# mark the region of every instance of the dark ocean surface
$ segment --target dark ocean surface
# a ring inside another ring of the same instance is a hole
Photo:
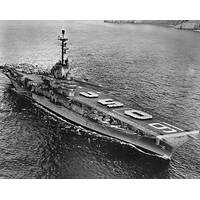
[[[60,57],[60,47],[57,38],[62,28],[66,28],[69,39],[69,52],[70,62],[73,68],[73,75],[77,77],[86,77],[90,80],[108,87],[111,94],[133,107],[142,107],[149,111],[165,117],[192,129],[200,129],[200,33],[150,25],[108,24],[101,21],[0,21],[0,64],[30,63],[49,70]],[[132,147],[100,135],[93,133],[62,123],[40,111],[32,105],[9,91],[10,85],[8,80],[0,71],[0,178],[200,178],[200,139],[186,143],[175,152],[170,163],[166,164],[155,158],[142,154]]]

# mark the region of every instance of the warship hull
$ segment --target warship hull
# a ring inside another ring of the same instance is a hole
[[[95,122],[75,112],[60,105],[56,105],[56,104],[51,102],[48,98],[32,93],[31,96],[29,91],[25,91],[20,87],[18,83],[9,76],[8,78],[10,79],[12,84],[14,87],[14,92],[27,100],[31,101],[35,106],[52,115],[58,118],[58,119],[66,121],[72,124],[77,126],[77,125],[82,127],[90,131],[92,131],[102,135],[110,137],[119,141],[121,141],[130,145],[145,154],[152,156],[156,156],[166,160],[170,160],[173,153],[175,149],[172,147],[168,146],[168,149],[163,149],[156,145],[156,140],[151,138],[146,138],[141,136],[136,133],[128,134],[124,134],[124,131],[119,129],[118,130],[111,127],[108,127],[101,124]]]

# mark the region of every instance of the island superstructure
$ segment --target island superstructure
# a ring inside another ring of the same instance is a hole
[[[192,138],[196,138],[199,134],[199,130],[186,130],[182,127],[173,123],[163,120],[159,117],[148,113],[144,110],[139,110],[136,108],[127,106],[122,102],[104,92],[101,85],[95,84],[88,81],[74,78],[71,74],[68,58],[66,58],[67,46],[68,39],[64,36],[66,31],[62,30],[62,35],[58,37],[58,38],[61,43],[61,60],[53,66],[49,73],[35,73],[26,69],[18,68],[8,65],[3,66],[3,72],[10,80],[16,93],[26,98],[42,109],[49,112],[58,117],[85,128],[135,146],[145,152],[149,152],[152,154],[163,158],[169,160],[176,149]]]

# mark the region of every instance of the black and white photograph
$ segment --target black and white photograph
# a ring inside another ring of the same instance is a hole
[[[199,131],[200,125],[199,106],[200,94],[200,67],[200,21],[182,20],[124,21],[117,20],[63,21],[27,21],[0,21],[1,71],[0,87],[1,97],[1,157],[0,162],[2,167],[1,176],[5,178],[194,178],[199,177],[200,173],[199,163],[200,159]]]
[[[200,38],[200,18],[162,18],[151,19],[150,15],[145,18],[132,16],[127,18],[114,16],[90,19],[86,18],[72,19],[67,17],[63,14],[61,18],[54,17],[46,18],[12,17],[0,18],[0,179],[14,180],[19,179],[43,179],[47,183],[49,179],[82,180],[95,179],[98,183],[98,179],[107,179],[114,180],[109,184],[116,183],[117,179],[138,179],[142,180],[153,179],[200,179]]]

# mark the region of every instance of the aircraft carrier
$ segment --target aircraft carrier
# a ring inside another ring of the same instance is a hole
[[[62,29],[62,35],[57,38],[61,43],[61,60],[53,66],[50,72],[35,72],[25,65],[23,67],[19,67],[10,65],[5,65],[1,67],[3,72],[10,80],[13,86],[13,90],[19,95],[27,99],[41,109],[61,119],[95,132],[108,136],[132,145],[139,149],[145,153],[149,153],[167,160],[170,160],[174,151],[190,139],[195,139],[199,134],[199,130],[192,130],[186,129],[181,126],[167,120],[163,120],[159,117],[151,114],[142,109],[126,106],[123,102],[116,99],[115,97],[105,93],[102,86],[88,81],[74,78],[71,74],[71,70],[68,59],[66,55],[68,50],[67,45],[68,40],[65,36],[65,31]]]

